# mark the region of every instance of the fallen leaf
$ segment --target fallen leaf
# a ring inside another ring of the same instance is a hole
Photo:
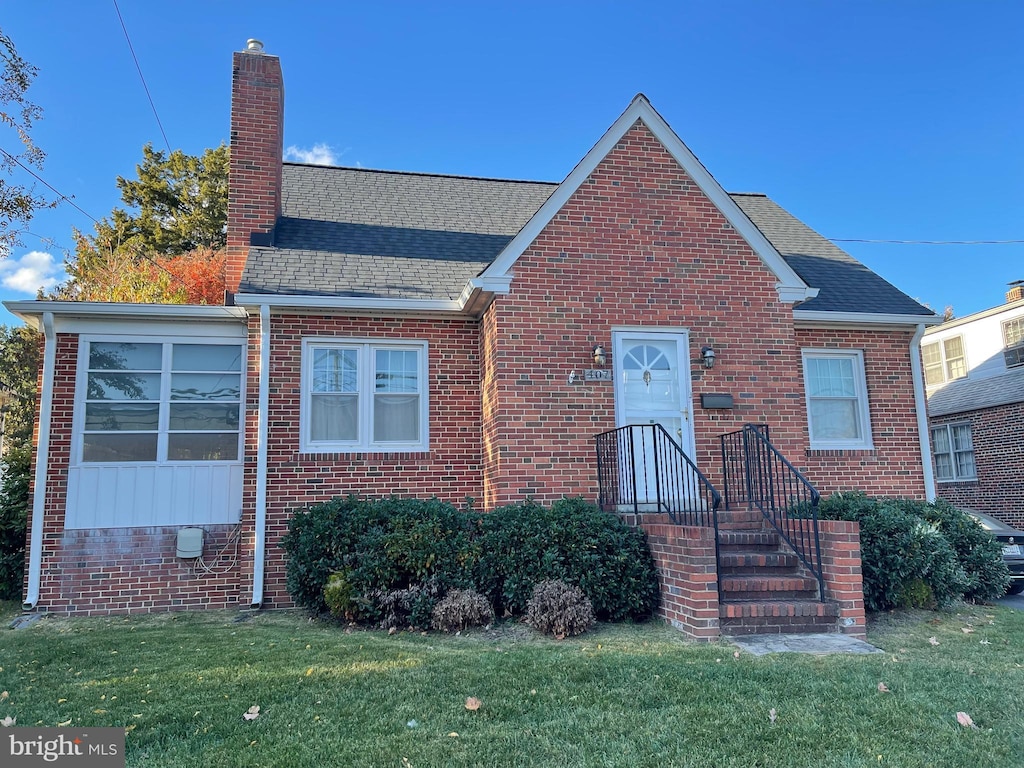
[[[939,641],[935,638],[937,637],[931,636],[928,641],[931,645],[935,646],[939,646]]]
[[[470,711],[476,711],[481,707],[482,703],[478,698],[474,697],[467,697],[465,704],[465,708]]]
[[[458,733],[453,731],[454,732],[447,733],[448,737],[454,738],[458,738],[459,734]]]
[[[9,698],[9,692],[7,691],[3,691],[1,692],[0,693],[0,700],[5,700]]]
[[[69,718],[68,720],[61,722],[60,722],[56,725],[59,727],[65,727],[69,726],[72,722],[72,719]]]
[[[67,702],[67,699],[65,698],[61,698],[59,699],[58,699],[57,703],[60,704]]]
[[[130,732],[136,728],[136,724],[132,724],[125,727],[125,731],[126,733]]]
[[[7,716],[0,720],[0,725],[3,725],[5,727],[13,727],[16,723],[16,718],[9,716]]]
[[[969,634],[974,633],[975,631],[973,627],[965,627],[961,628],[962,633]]]
[[[991,645],[991,642],[987,640],[981,640],[978,642],[982,645]]]
[[[966,712],[958,711],[956,714],[956,718],[959,724],[963,726],[977,729],[979,727],[975,725],[972,719]]]
[[[878,691],[881,692],[891,692],[890,690],[884,682],[879,682],[877,686]]]
[[[734,659],[739,659],[740,657],[740,653],[737,649],[737,651],[735,651],[733,655]]]
[[[312,675],[313,673],[313,667],[309,667],[311,668],[308,668],[305,674],[307,677]]]
[[[418,723],[415,719],[414,719],[407,721],[407,727],[411,729],[417,728],[419,724]]]
[[[248,721],[255,720],[259,716],[260,712],[260,705],[254,705],[249,708],[246,713],[243,714],[243,719]]]
[[[389,635],[393,635],[396,634],[397,630],[395,627],[391,627],[388,632]]]
[[[777,713],[775,708],[771,708],[769,712],[769,719],[771,723],[776,722],[777,717]]]
[[[108,710],[102,709],[95,709],[94,708],[93,713],[98,714],[106,714]]]

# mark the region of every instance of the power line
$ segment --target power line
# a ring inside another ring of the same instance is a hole
[[[119,20],[146,94],[152,109],[155,118],[166,145],[169,153],[172,151],[154,102],[142,71],[128,32],[124,21],[118,6],[117,0],[113,0],[113,4]]]
[[[836,243],[859,243],[882,244],[910,244],[933,245],[990,245],[1013,244],[1023,244],[1024,240],[901,240],[879,239],[854,239],[826,238],[830,241]]]
[[[10,160],[16,164],[56,194],[59,198],[58,202],[66,202],[95,223],[99,223],[95,218],[85,211],[73,201],[72,197],[63,194],[37,174],[30,168],[24,164],[15,156],[11,154],[2,148],[0,148],[0,152]]]

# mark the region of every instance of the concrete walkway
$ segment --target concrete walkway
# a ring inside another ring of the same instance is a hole
[[[838,633],[826,634],[773,634],[738,636],[731,638],[732,642],[751,655],[760,656],[772,653],[800,653],[813,655],[844,654],[865,654],[882,653],[881,650],[864,641]]]

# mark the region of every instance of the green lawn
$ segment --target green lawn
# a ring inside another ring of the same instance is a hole
[[[25,630],[0,629],[0,692],[0,717],[16,717],[18,726],[126,726],[128,765],[197,766],[641,766],[1024,766],[1024,614],[1000,608],[964,606],[959,611],[886,617],[873,623],[869,639],[886,654],[816,658],[794,655],[734,658],[734,646],[690,643],[664,625],[606,626],[580,638],[560,642],[537,637],[519,624],[462,636],[354,631],[309,620],[299,613],[262,613],[242,622],[238,614],[217,612],[106,619],[44,620]],[[958,725],[956,712],[968,712],[978,729]],[[470,695],[483,702],[476,712],[464,708]],[[241,717],[254,704],[261,708],[255,721]],[[7,603],[4,628],[17,608]]]

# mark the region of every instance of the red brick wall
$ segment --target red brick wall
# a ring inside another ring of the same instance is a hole
[[[840,632],[862,639],[866,638],[866,623],[862,584],[861,555],[858,522],[819,520],[819,538],[821,547],[822,569],[827,599],[837,602],[839,609],[838,623]]]
[[[660,603],[657,613],[674,627],[691,637],[702,640],[714,640],[720,636],[716,551],[714,528],[682,526],[671,524],[643,524],[658,574],[660,589]]]
[[[432,496],[460,505],[467,497],[482,498],[481,461],[479,326],[477,321],[296,316],[290,315],[271,318],[272,343],[268,449],[267,537],[265,604],[272,606],[290,605],[284,577],[284,553],[277,545],[295,508],[350,494],[428,498]],[[302,337],[363,338],[428,341],[430,447],[429,452],[300,454],[299,420]],[[249,438],[243,521],[249,521],[255,504],[255,460],[256,410],[258,403],[258,317],[252,320],[248,390]]]
[[[284,91],[280,60],[276,57],[257,53],[237,52],[233,56],[228,213],[227,220],[226,286],[228,291],[237,291],[250,243],[250,234],[271,232],[281,212],[281,191]]]
[[[788,456],[797,465],[803,464],[808,478],[824,496],[838,490],[862,490],[870,495],[924,498],[925,492],[919,434],[917,424],[909,348],[913,332],[820,329],[797,329],[796,341],[803,348],[859,349],[863,351],[874,450],[863,451],[837,450],[805,450],[802,463]]]
[[[940,497],[956,505],[985,512],[1019,529],[1024,529],[1024,441],[1020,437],[1020,430],[1024,423],[1024,403],[1017,403],[961,414],[930,418],[931,426],[954,423],[970,422],[978,480],[958,482],[936,482],[937,492]]]

